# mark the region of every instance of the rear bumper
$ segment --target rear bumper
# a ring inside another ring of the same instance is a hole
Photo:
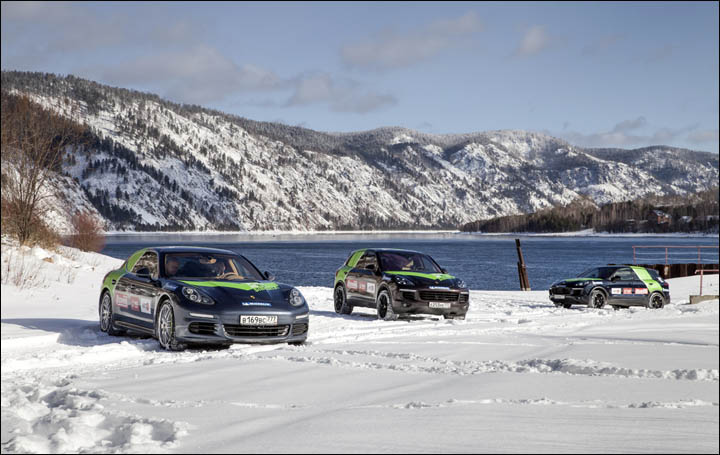
[[[423,314],[438,315],[458,317],[464,317],[468,311],[469,305],[469,290],[445,290],[441,292],[431,289],[400,289],[395,292],[393,303],[393,311],[397,314]],[[428,295],[435,295],[436,299],[427,298]]]

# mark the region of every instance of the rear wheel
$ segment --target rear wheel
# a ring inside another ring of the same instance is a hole
[[[665,303],[665,299],[663,295],[658,292],[654,292],[656,293],[651,294],[648,301],[647,307],[651,309],[660,309],[664,307]]]
[[[382,289],[378,295],[376,302],[377,314],[379,319],[388,320],[395,320],[399,317],[394,311],[392,307],[391,298],[389,293],[386,289]]]
[[[124,334],[125,330],[116,329],[113,324],[112,301],[108,292],[105,292],[102,297],[99,310],[100,328],[102,332],[105,332],[112,336],[119,336]]]
[[[353,310],[353,306],[348,303],[347,300],[345,291],[344,286],[341,284],[335,288],[334,297],[334,304],[335,312],[339,314],[351,314]]]
[[[594,289],[591,293],[589,299],[589,307],[598,309],[603,308],[607,301],[605,293],[599,289]]]
[[[178,343],[175,337],[175,332],[174,313],[171,304],[166,301],[161,307],[156,322],[156,336],[161,346],[167,350],[176,351],[184,349],[184,345]]]

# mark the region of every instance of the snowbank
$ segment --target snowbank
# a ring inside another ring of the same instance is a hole
[[[312,308],[308,345],[236,345],[228,349],[198,349],[177,353],[161,351],[154,339],[140,336],[110,337],[98,331],[97,300],[102,275],[122,262],[108,257],[64,248],[57,253],[3,246],[3,268],[20,257],[37,272],[37,286],[23,289],[2,278],[2,452],[347,452],[351,451],[436,452],[522,451],[527,452],[718,452],[718,300],[689,306],[688,295],[697,292],[698,276],[671,280],[672,303],[662,310],[558,309],[551,305],[544,291],[471,291],[471,309],[465,322],[419,317],[391,322],[377,321],[373,310],[359,309],[348,317],[334,314],[331,288],[301,287]],[[717,277],[705,277],[704,290],[711,281],[717,290]]]

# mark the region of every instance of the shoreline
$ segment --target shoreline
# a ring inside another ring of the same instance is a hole
[[[614,238],[625,237],[630,238],[635,237],[700,238],[717,237],[718,233],[693,232],[689,233],[681,232],[659,233],[620,233],[598,232],[591,229],[579,231],[546,233],[528,232],[510,232],[498,233],[466,232],[455,230],[378,230],[364,231],[360,230],[348,231],[207,231],[106,231],[104,237],[136,236],[203,236],[207,235],[216,236],[272,236],[315,236],[326,235],[330,236],[361,235],[373,236],[378,235],[449,235],[461,237],[485,237],[489,238],[509,236],[526,237],[605,237]]]

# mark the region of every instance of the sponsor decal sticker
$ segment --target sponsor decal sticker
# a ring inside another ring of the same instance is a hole
[[[367,283],[367,292],[369,293],[373,293],[374,295],[376,285],[374,284],[376,283]]]
[[[149,299],[142,299],[140,305],[140,310],[141,312],[150,314],[151,312],[151,300]]]
[[[348,289],[355,290],[358,288],[358,284],[357,280],[352,279],[348,279],[347,281],[347,285]]]
[[[636,288],[635,290],[635,294],[639,294],[646,295],[648,294],[648,289],[646,288]]]
[[[267,302],[241,302],[241,305],[244,306],[261,306],[268,307],[272,306],[272,304]]]
[[[611,290],[611,294],[616,295],[621,294],[622,290],[621,288],[612,288]]]
[[[623,288],[623,293],[624,295],[629,294],[633,294],[633,288]]]
[[[116,293],[116,302],[117,306],[124,308],[128,307],[127,295],[122,293]]]
[[[130,296],[129,298],[129,302],[130,306],[133,311],[139,311],[140,309],[140,302],[139,297],[135,296]]]

